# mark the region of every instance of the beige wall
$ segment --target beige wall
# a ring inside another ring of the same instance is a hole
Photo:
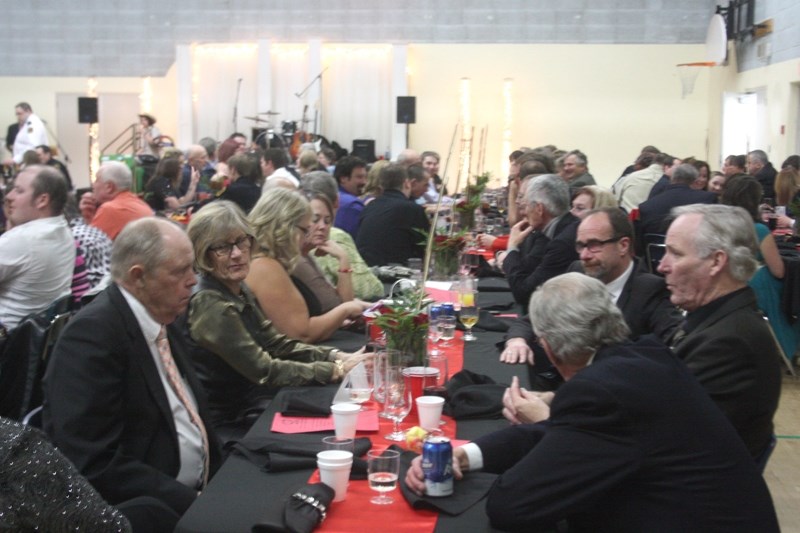
[[[701,73],[693,94],[681,100],[681,85],[674,64],[702,59],[703,45],[414,45],[409,47],[410,94],[417,96],[417,122],[411,129],[411,146],[417,150],[434,149],[446,156],[459,109],[459,81],[463,76],[471,79],[473,98],[472,111],[477,139],[479,129],[488,125],[489,136],[486,148],[485,168],[497,175],[507,154],[502,153],[502,85],[504,78],[514,78],[513,99],[514,117],[512,147],[554,144],[565,149],[579,148],[587,154],[591,172],[601,184],[610,185],[638,154],[641,147],[651,144],[676,155],[705,156],[708,121],[708,73]],[[456,176],[452,169],[447,175]]]
[[[715,140],[711,145],[711,158],[712,166],[728,154],[720,154],[720,142],[722,127],[723,93],[744,93],[765,90],[767,109],[764,125],[766,131],[760,133],[767,140],[765,145],[753,147],[766,151],[770,160],[777,169],[788,155],[800,153],[800,141],[798,134],[800,111],[800,60],[795,59],[744,72],[740,74],[736,70],[735,48],[730,46],[728,66],[713,68],[709,90],[709,128],[710,138]]]

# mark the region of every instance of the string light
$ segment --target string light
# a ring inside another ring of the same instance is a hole
[[[97,172],[100,164],[100,151],[98,139],[99,137],[99,124],[95,122],[89,125],[89,159],[90,181],[93,183],[96,179]],[[87,79],[87,96],[97,98],[97,81],[94,77]]]
[[[512,150],[513,101],[513,79],[507,77],[503,83],[503,123],[501,161],[501,165],[502,176],[508,176],[510,172],[510,164],[508,157]]]
[[[462,147],[460,155],[461,163],[460,165],[461,171],[460,183],[467,183],[470,172],[472,136],[471,107],[471,80],[468,78],[462,78],[460,82],[459,98],[460,108],[459,118],[462,125]]]

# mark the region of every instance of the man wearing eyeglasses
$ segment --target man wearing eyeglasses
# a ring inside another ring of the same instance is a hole
[[[680,318],[678,311],[670,302],[670,295],[663,278],[649,273],[640,261],[633,257],[633,229],[627,217],[619,208],[601,208],[590,212],[578,226],[575,248],[580,257],[580,262],[570,267],[570,271],[582,272],[603,282],[611,295],[612,299],[621,310],[634,339],[646,334],[654,334],[662,340],[667,340],[678,325]],[[507,363],[535,363],[534,367],[529,367],[531,384],[534,388],[551,390],[561,384],[562,380],[547,359],[537,343],[529,320],[521,319],[511,324],[500,360]]]

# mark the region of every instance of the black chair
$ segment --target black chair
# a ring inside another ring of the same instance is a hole
[[[654,234],[648,233],[643,236],[643,243],[646,262],[649,270],[652,274],[661,275],[657,269],[666,251],[665,239],[665,235],[661,234]]]
[[[41,384],[46,362],[61,331],[71,316],[70,308],[71,295],[53,303],[47,310],[27,316],[11,331],[0,355],[0,415],[15,420],[22,420],[33,408],[42,404],[43,397]]]

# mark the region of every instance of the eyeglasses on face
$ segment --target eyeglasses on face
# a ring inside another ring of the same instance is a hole
[[[611,243],[618,242],[622,237],[615,237],[609,239],[603,240],[599,240],[593,239],[586,242],[576,241],[575,244],[575,248],[578,253],[581,253],[585,249],[592,253],[596,253],[600,251],[604,245]]]
[[[228,242],[211,246],[208,249],[218,257],[228,257],[231,255],[234,246],[241,252],[249,252],[253,246],[254,242],[253,236],[243,235],[235,240],[234,242]]]

